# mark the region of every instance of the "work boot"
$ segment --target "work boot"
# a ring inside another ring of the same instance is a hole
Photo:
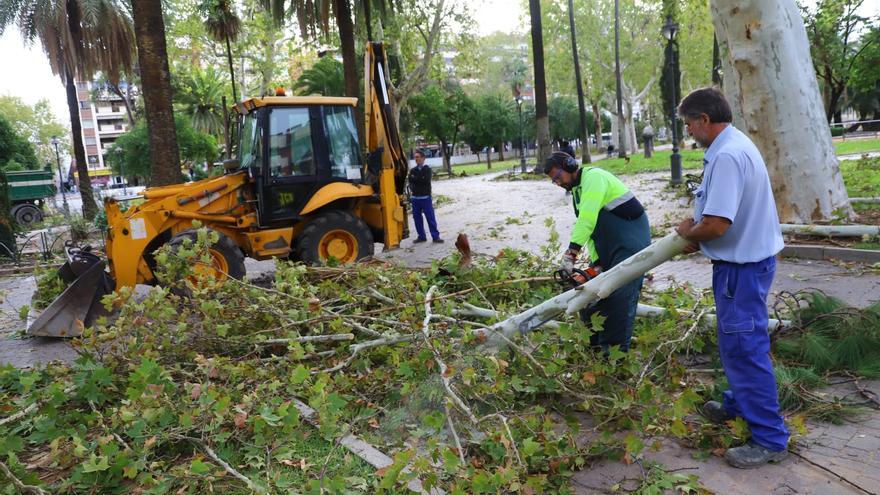
[[[739,447],[728,449],[725,454],[725,458],[729,465],[742,469],[747,469],[759,467],[769,462],[776,462],[781,461],[786,458],[788,454],[787,450],[779,451],[774,451],[749,441],[748,443]]]
[[[428,240],[423,238],[418,238],[413,241],[413,244],[422,243],[426,242]]]
[[[440,244],[444,243],[445,241],[443,239],[437,238],[438,239],[433,239],[433,243]]]
[[[707,401],[700,409],[700,413],[712,423],[721,425],[734,418],[726,411],[721,403],[717,401]]]

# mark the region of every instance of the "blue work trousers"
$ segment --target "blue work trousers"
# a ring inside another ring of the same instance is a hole
[[[730,387],[723,395],[723,406],[729,415],[742,417],[750,428],[753,442],[774,451],[781,451],[787,448],[789,433],[780,414],[775,376],[770,355],[770,343],[768,328],[767,296],[775,274],[776,261],[773,256],[758,262],[739,264],[713,260],[713,290],[716,304],[718,344],[722,363]]]
[[[422,216],[423,214],[428,225],[433,240],[437,240],[441,238],[438,229],[431,197],[421,199],[413,198],[411,200],[414,222],[417,233],[418,239],[422,240],[426,240],[426,234],[424,228]]]

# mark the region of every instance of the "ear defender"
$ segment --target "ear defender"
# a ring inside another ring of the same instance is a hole
[[[579,167],[579,165],[576,159],[567,154],[563,153],[565,156],[562,165],[562,169],[569,173],[573,173],[577,171]]]

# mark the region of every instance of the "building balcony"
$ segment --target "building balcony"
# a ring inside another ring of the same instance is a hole
[[[117,119],[126,117],[126,112],[124,107],[114,111],[110,108],[104,107],[97,107],[95,114],[96,118],[100,120],[105,119]]]

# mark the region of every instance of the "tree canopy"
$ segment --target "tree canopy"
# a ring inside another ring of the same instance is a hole
[[[4,116],[0,113],[0,169],[6,171],[10,171],[30,169],[39,169],[41,166],[37,159],[32,146],[25,138],[18,134],[14,128]]]
[[[139,179],[149,183],[152,173],[152,161],[148,152],[150,144],[146,122],[141,121],[129,131],[118,138],[110,147],[105,156],[105,160],[109,163],[114,173],[129,179]],[[219,154],[214,136],[196,131],[185,116],[176,115],[174,119],[180,154],[184,167],[216,159]]]

